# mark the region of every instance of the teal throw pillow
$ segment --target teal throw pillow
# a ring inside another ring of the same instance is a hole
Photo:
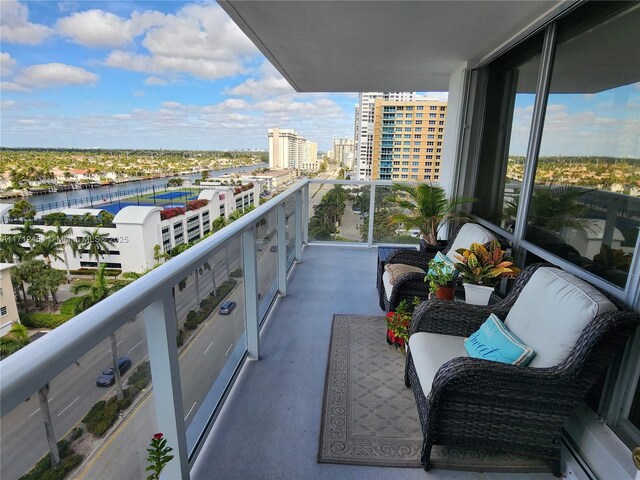
[[[491,314],[487,320],[482,324],[478,330],[465,340],[464,345],[466,350],[471,357],[516,365],[525,365],[530,362],[534,355],[534,351],[529,347],[523,343],[512,333],[508,329],[500,319],[495,314]]]
[[[459,272],[454,268],[454,262],[441,252],[437,252],[433,260],[435,262],[442,264],[443,271],[453,271],[454,275],[454,278],[457,278]]]

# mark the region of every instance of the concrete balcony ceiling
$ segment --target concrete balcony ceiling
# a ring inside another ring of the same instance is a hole
[[[297,91],[304,92],[324,91],[345,92],[372,91],[448,91],[450,73],[464,62],[472,66],[509,43],[525,36],[575,2],[570,1],[269,1],[220,0],[221,6]]]

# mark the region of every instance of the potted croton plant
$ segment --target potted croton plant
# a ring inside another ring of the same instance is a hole
[[[451,264],[438,260],[437,257],[429,261],[429,268],[424,281],[429,283],[430,292],[434,294],[436,298],[447,300],[453,300],[455,295],[457,271]]]
[[[474,243],[467,249],[463,248],[457,249],[455,257],[459,262],[455,263],[455,267],[460,273],[465,291],[466,304],[487,305],[496,284],[503,278],[515,277],[519,273],[520,269],[514,266],[510,257],[505,257],[505,252],[498,241],[492,240],[487,247],[478,243]]]

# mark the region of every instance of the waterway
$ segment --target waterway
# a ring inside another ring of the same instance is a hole
[[[107,185],[89,189],[72,190],[64,192],[49,193],[35,196],[13,198],[0,200],[0,203],[15,203],[21,199],[25,199],[34,206],[37,212],[45,212],[67,207],[75,208],[88,207],[126,196],[165,190],[167,182],[171,177],[165,177],[111,185]],[[232,173],[248,172],[260,168],[268,167],[267,163],[261,164],[209,171],[211,177]],[[194,181],[201,178],[201,172],[187,175],[182,175],[178,177],[187,180]],[[184,187],[190,186],[190,182],[185,181]]]

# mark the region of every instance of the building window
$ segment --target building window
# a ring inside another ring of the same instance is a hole
[[[428,123],[430,125],[435,125],[436,123],[436,121],[434,120],[429,120]]]
[[[437,114],[435,113],[430,113],[429,116],[429,118],[436,118],[437,116]]]
[[[0,306],[0,317],[7,315],[7,307],[5,306]]]
[[[424,109],[424,106],[416,106],[416,110],[420,111]]]
[[[437,110],[437,106],[433,106],[433,105],[429,107],[429,110],[432,111]]]
[[[416,118],[423,118],[424,114],[422,113],[416,113]]]
[[[415,123],[417,125],[422,125],[422,120],[416,120]]]

